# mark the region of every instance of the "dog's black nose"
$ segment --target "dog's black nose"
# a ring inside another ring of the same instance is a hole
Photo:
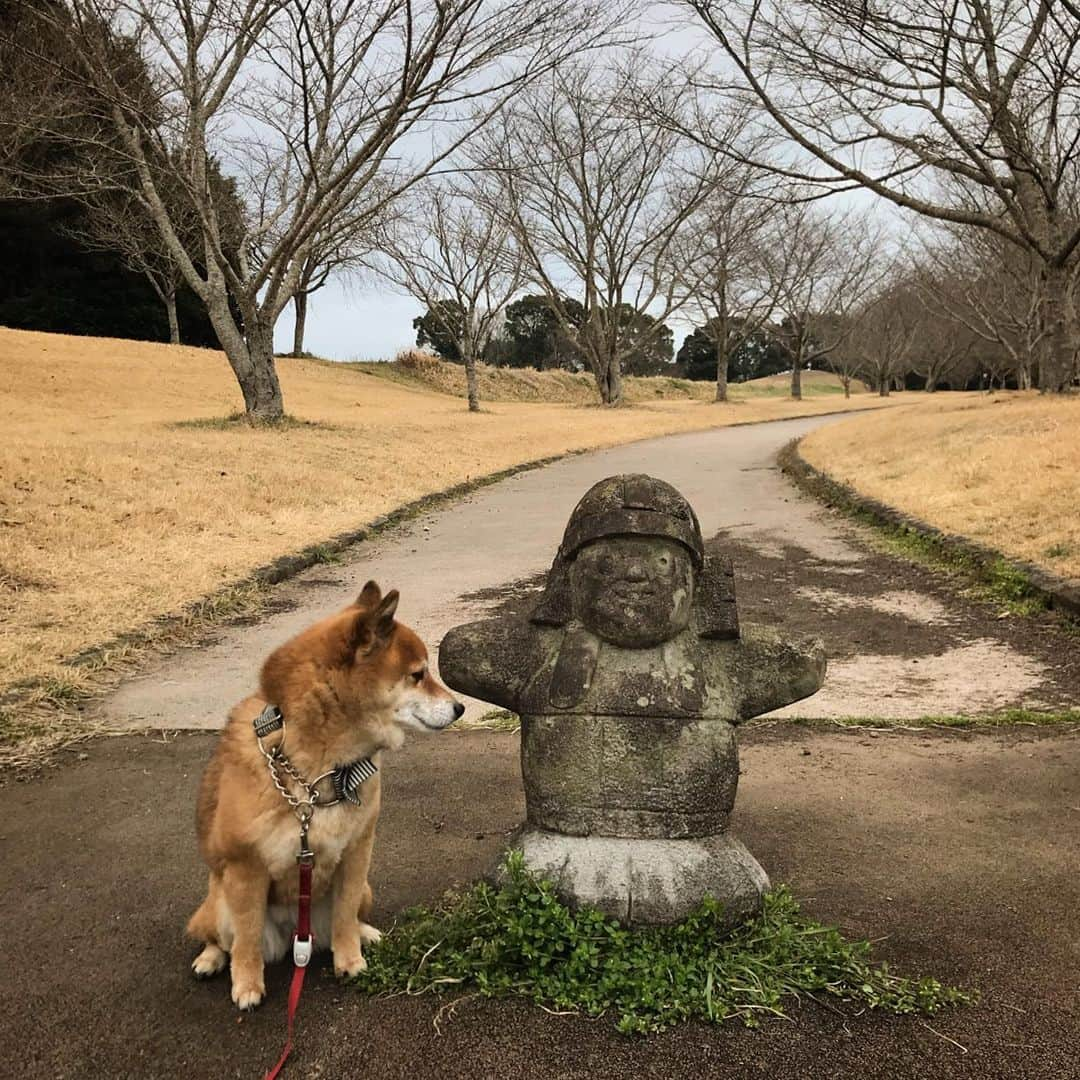
[[[453,707],[454,709],[454,716],[455,720],[459,719],[465,711],[465,706],[459,702],[455,702]]]

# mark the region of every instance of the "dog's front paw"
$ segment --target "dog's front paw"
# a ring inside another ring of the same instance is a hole
[[[233,981],[231,995],[234,1003],[241,1011],[252,1011],[263,1001],[265,990],[263,979],[256,980],[246,979]]]
[[[357,976],[367,968],[367,962],[359,946],[347,950],[334,952],[334,974],[340,978],[351,978]]]
[[[372,925],[360,921],[359,928],[359,933],[361,941],[365,944],[373,944],[379,942],[382,938],[382,932]]]
[[[222,971],[228,960],[228,954],[214,944],[207,944],[192,963],[192,970],[195,976],[200,979],[207,979]]]

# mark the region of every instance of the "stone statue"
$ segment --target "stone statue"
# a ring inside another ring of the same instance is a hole
[[[677,920],[709,893],[723,902],[732,923],[757,909],[769,879],[744,846],[726,831],[740,774],[734,725],[817,692],[824,678],[825,660],[820,643],[797,647],[764,630],[739,628],[730,561],[706,557],[698,520],[685,498],[667,483],[644,475],[621,475],[602,480],[586,493],[572,514],[539,602],[528,617],[494,618],[453,628],[441,642],[440,674],[452,688],[512,710],[522,717],[521,760],[528,820],[514,841],[530,867],[553,880],[567,900],[588,904],[627,922],[654,923]]]

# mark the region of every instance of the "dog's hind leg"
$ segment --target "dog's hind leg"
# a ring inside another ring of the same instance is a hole
[[[192,963],[192,971],[197,978],[203,979],[210,978],[223,970],[228,962],[228,953],[215,944],[207,943]]]
[[[192,963],[193,972],[197,978],[208,978],[220,972],[226,965],[229,955],[220,947],[219,936],[219,879],[211,873],[209,881],[207,895],[202,904],[192,916],[187,925],[187,934],[197,941],[203,943],[204,947]]]
[[[207,895],[200,906],[190,918],[187,924],[186,931],[187,935],[197,941],[208,943],[217,942],[218,907],[220,880],[215,874],[210,874],[208,884]]]

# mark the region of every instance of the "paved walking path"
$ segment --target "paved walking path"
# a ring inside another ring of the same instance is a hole
[[[309,975],[300,1014],[299,1043],[283,1080],[833,1080],[1073,1080],[1080,1060],[1080,961],[1076,916],[1080,900],[1080,738],[1023,730],[981,736],[790,731],[748,729],[742,740],[740,793],[732,826],[777,882],[788,882],[810,913],[877,942],[877,955],[905,974],[925,973],[982,991],[983,1004],[930,1019],[838,1014],[807,1001],[788,1022],[767,1022],[758,1030],[692,1024],[646,1040],[621,1038],[610,1021],[551,1015],[523,1002],[467,1002],[436,1031],[440,1001],[428,997],[370,1000],[336,982],[321,956]],[[205,885],[192,822],[196,784],[214,736],[192,732],[168,740],[145,733],[84,744],[87,757],[48,774],[41,783],[0,788],[0,836],[6,880],[0,895],[4,977],[0,982],[0,1075],[25,1080],[192,1080],[259,1079],[281,1050],[289,969],[284,963],[267,970],[268,1000],[253,1015],[240,1017],[229,999],[227,976],[200,984],[188,972],[194,949],[181,932]],[[523,813],[516,735],[453,731],[415,739],[384,763],[384,802],[373,868],[377,926],[389,928],[395,913],[484,872]]]
[[[796,604],[803,612],[802,631],[824,635],[831,659],[830,677],[820,694],[788,711],[808,716],[864,715],[899,716],[981,711],[1010,705],[1051,703],[1059,699],[1046,657],[1027,651],[992,616],[973,629],[925,583],[895,582],[853,538],[851,527],[794,490],[775,465],[775,453],[789,441],[837,417],[782,421],[666,437],[565,460],[494,484],[449,507],[421,517],[357,546],[346,562],[314,567],[280,589],[280,600],[290,608],[253,625],[224,629],[216,645],[171,656],[103,701],[96,713],[111,726],[162,729],[217,728],[231,704],[251,692],[261,661],[276,646],[317,619],[351,602],[368,577],[402,593],[399,617],[422,635],[432,653],[447,628],[483,613],[509,585],[534,578],[549,567],[571,508],[593,482],[617,472],[647,472],[673,483],[697,509],[706,538],[717,534],[735,557],[742,615],[776,623]],[[843,635],[857,619],[873,623],[872,641],[830,643],[831,630]],[[491,708],[472,702],[466,722]],[[927,636],[936,643],[932,656],[919,654]]]

